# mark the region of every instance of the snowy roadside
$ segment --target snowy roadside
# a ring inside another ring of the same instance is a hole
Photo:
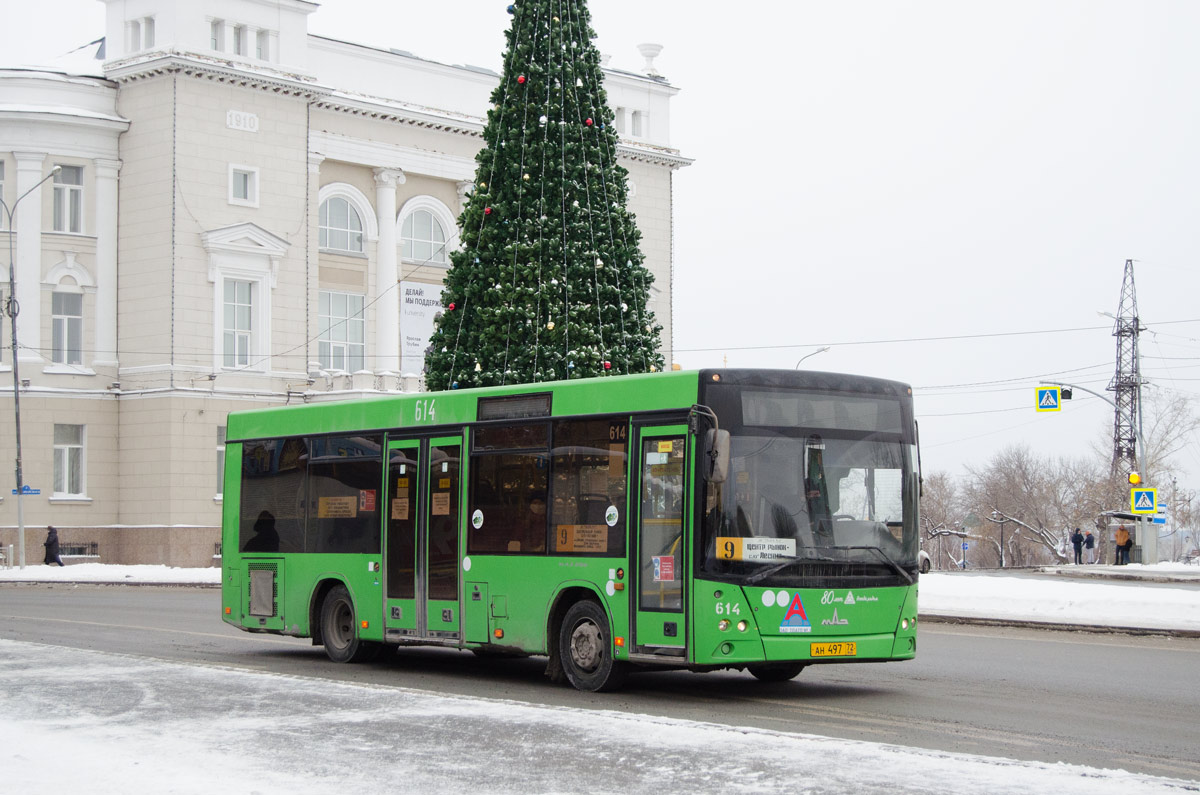
[[[399,687],[353,684],[0,640],[0,742],[5,758],[4,790],[35,795],[68,792],[277,793],[301,794],[386,788],[425,792],[598,793],[795,792],[810,795],[841,793],[952,793],[958,795],[1054,792],[1058,795],[1112,795],[1195,792],[1196,783],[1076,765],[1028,762],[599,710],[540,706],[506,700],[456,697]],[[67,764],[47,764],[48,749]]]
[[[1179,587],[1159,585],[1140,587],[1136,584],[1104,582],[1105,569],[1090,570],[1094,579],[943,573],[933,573],[921,576],[919,598],[920,616],[1056,624],[1167,631],[1200,632],[1200,582],[1179,583]],[[219,568],[180,569],[163,566],[127,566],[87,563],[64,567],[35,565],[20,569],[0,569],[0,583],[28,581],[41,582],[192,585],[215,586],[220,584]],[[1195,575],[1196,567],[1179,564],[1159,564],[1155,566],[1122,566],[1119,574],[1163,577]]]

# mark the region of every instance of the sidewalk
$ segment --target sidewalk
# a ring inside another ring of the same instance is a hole
[[[1065,565],[1041,567],[1038,572],[1076,578],[1117,580],[1200,585],[1200,565],[1180,564],[1161,564],[1157,566],[1147,566],[1139,564],[1121,565],[1082,564],[1084,565]]]

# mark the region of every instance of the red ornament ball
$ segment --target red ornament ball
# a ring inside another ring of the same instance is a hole
[[[485,207],[484,211],[485,215],[491,215],[493,211],[491,207],[489,206],[490,207]]]
[[[593,119],[589,117],[589,118],[586,119],[585,124],[590,127],[594,125]]]
[[[524,75],[520,75],[517,79],[518,83],[523,85],[526,81],[526,77]]]
[[[450,311],[454,311],[456,306],[454,302],[451,302],[448,306],[448,310]]]
[[[603,366],[605,370],[611,370],[612,364],[608,361],[603,361]]]

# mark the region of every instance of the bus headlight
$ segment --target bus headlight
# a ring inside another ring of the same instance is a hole
[[[748,626],[747,622],[744,620],[738,621],[737,627],[739,631],[744,632],[747,630]]]
[[[721,619],[718,623],[719,630],[724,631],[728,630],[730,626],[730,621],[726,619]]]
[[[902,619],[901,626],[903,630],[907,630],[909,627],[909,621],[907,618],[903,618],[905,619]]]

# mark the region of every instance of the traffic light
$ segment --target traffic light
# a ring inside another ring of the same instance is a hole
[[[1140,475],[1136,472],[1131,472],[1128,477],[1129,483],[1134,486],[1138,485],[1141,481]]]
[[[1060,391],[1060,396],[1061,400],[1068,400],[1072,399],[1072,388],[1062,388]]]

